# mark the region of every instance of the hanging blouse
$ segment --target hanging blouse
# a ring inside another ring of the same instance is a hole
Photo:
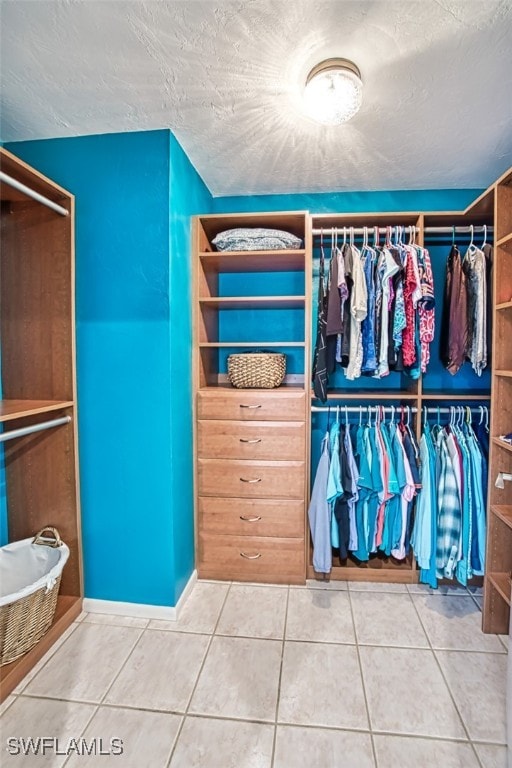
[[[467,294],[466,276],[462,267],[462,261],[459,249],[454,245],[451,249],[447,262],[447,266],[441,335],[441,358],[446,368],[452,375],[456,374],[464,362],[468,343]]]
[[[315,396],[323,402],[327,401],[327,337],[326,333],[327,317],[327,295],[325,291],[325,262],[323,248],[321,250],[319,276],[318,306],[317,325],[317,332],[313,368],[313,387]]]

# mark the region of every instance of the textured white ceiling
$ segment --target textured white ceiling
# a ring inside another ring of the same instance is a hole
[[[512,163],[512,0],[403,0],[399,2],[331,0],[197,0],[134,2],[100,0],[2,0],[1,67],[2,104],[0,134],[4,141],[165,128],[171,128],[214,195],[316,191],[485,186]],[[359,115],[342,127],[322,127],[302,115],[300,91],[312,65],[333,55],[355,60],[364,80],[364,103]]]

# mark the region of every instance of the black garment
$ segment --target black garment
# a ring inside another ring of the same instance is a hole
[[[344,493],[336,499],[333,512],[338,525],[339,541],[340,559],[345,560],[348,556],[348,547],[350,536],[350,525],[348,501],[352,498],[352,479],[349,468],[346,451],[344,445],[344,440],[342,435],[340,435],[340,467],[341,483],[344,490]]]
[[[336,367],[336,354],[338,334],[341,334],[343,330],[341,315],[341,299],[338,284],[338,263],[336,250],[332,248],[331,253],[327,294],[327,315],[326,330],[327,340],[326,367],[328,376],[334,372]]]
[[[419,456],[419,449],[416,441],[406,429],[401,429],[402,440],[417,492],[421,487],[421,479],[417,456]],[[404,543],[406,555],[410,552],[410,536],[414,525],[413,512],[415,503],[414,499],[408,502],[406,528],[406,534]]]
[[[325,289],[325,262],[323,248],[321,250],[319,280],[318,303],[317,332],[312,377],[315,396],[323,402],[327,401],[327,386],[328,382],[327,369],[327,338],[326,334],[327,314],[327,302],[328,298]]]

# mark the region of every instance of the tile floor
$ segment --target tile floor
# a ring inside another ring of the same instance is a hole
[[[337,582],[290,587],[198,582],[177,623],[90,614],[83,614],[1,707],[2,766],[122,766],[126,768],[403,768],[506,768],[505,731],[506,639],[480,633],[481,590],[449,589],[433,593],[427,587]],[[69,738],[102,739],[107,746],[111,737],[123,739],[123,756],[4,756],[8,737],[54,736],[67,745]]]

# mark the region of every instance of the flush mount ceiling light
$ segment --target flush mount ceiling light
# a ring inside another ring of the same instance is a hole
[[[304,95],[306,111],[311,118],[320,123],[327,125],[338,125],[351,119],[360,109],[362,102],[362,83],[360,71],[354,63],[348,60],[340,58],[331,58],[320,63],[311,70],[307,78]]]

